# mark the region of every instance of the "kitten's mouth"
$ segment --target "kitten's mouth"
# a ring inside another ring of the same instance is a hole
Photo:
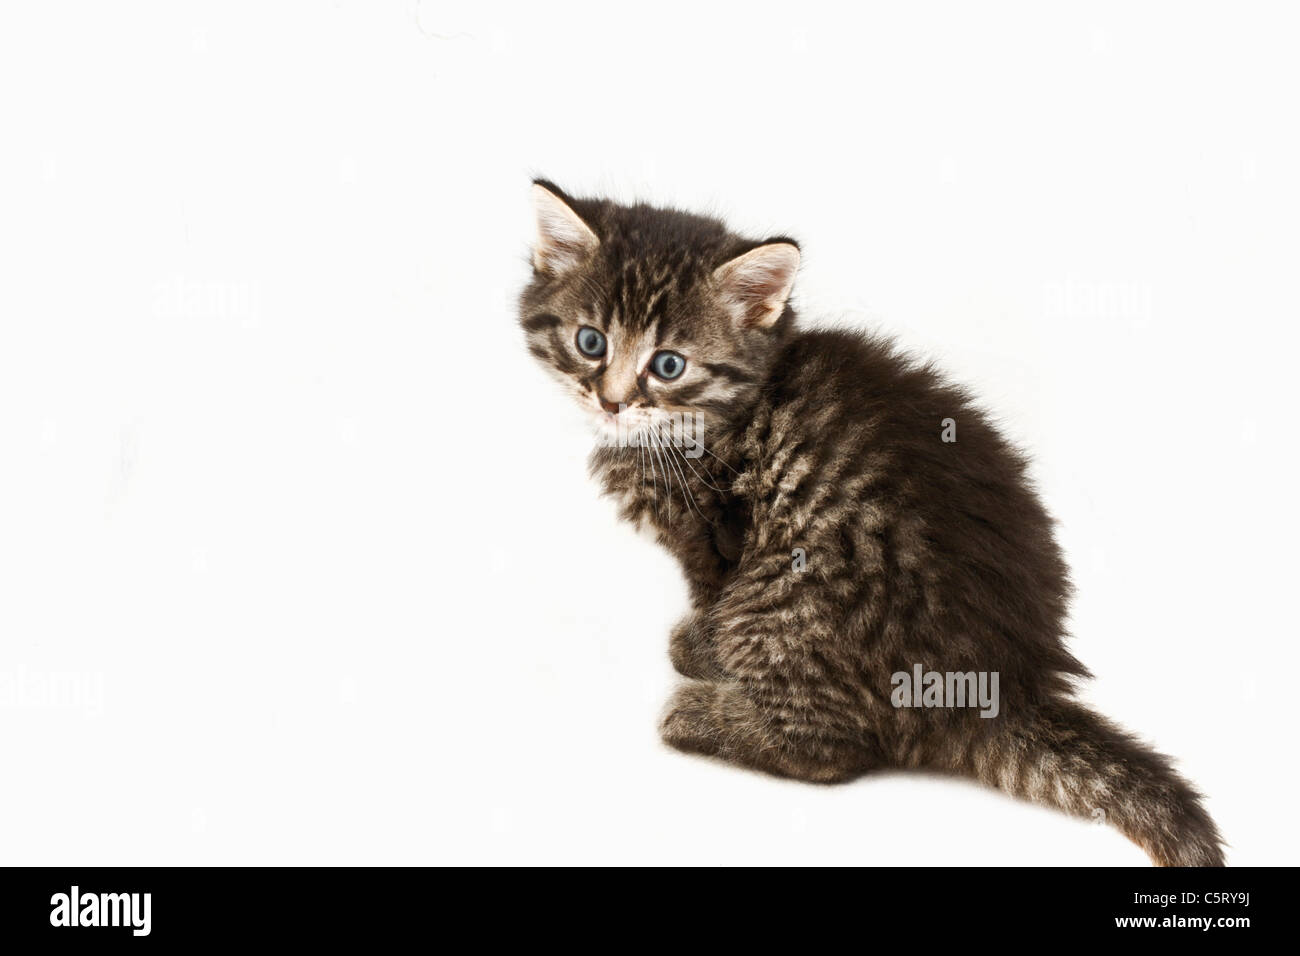
[[[653,427],[654,422],[651,416],[644,411],[631,409],[618,413],[612,413],[601,410],[593,413],[593,420],[601,432],[630,431],[636,431]]]
[[[621,443],[635,444],[639,437],[653,432],[657,424],[656,416],[644,407],[630,407],[622,406],[617,414],[587,405],[583,407],[591,417],[597,437],[603,442],[617,441]]]

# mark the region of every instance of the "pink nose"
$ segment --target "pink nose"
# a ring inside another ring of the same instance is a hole
[[[619,403],[606,400],[603,396],[599,396],[600,406],[607,412],[613,414],[618,414],[620,410],[620,405]]]

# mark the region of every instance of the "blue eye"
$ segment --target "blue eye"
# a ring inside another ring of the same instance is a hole
[[[592,358],[598,358],[604,355],[606,351],[606,340],[604,335],[596,329],[589,326],[584,326],[578,330],[576,338],[576,346],[582,354]]]
[[[686,359],[676,352],[664,350],[656,353],[652,358],[650,364],[651,371],[659,378],[666,381],[671,381],[681,376],[686,366]]]

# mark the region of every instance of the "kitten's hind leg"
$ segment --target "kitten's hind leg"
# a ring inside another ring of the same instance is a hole
[[[674,694],[661,725],[661,735],[668,744],[685,752],[713,756],[777,775],[827,783],[850,780],[872,768],[876,763],[865,746],[847,739],[820,723],[800,721],[786,707],[779,710],[767,707],[739,680],[685,682]]]

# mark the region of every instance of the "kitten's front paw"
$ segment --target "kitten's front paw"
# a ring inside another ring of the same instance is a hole
[[[704,630],[700,612],[692,612],[677,624],[670,633],[669,648],[671,662],[677,672],[686,677],[701,679],[716,678],[723,673]]]
[[[720,736],[714,722],[712,707],[716,694],[716,685],[703,682],[691,682],[680,687],[673,695],[660,726],[661,737],[666,743],[682,751],[710,755],[719,754]]]

